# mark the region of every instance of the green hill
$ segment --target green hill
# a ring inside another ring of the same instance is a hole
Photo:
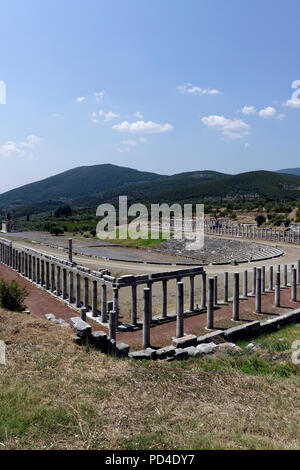
[[[286,169],[278,170],[277,173],[281,173],[288,174],[296,175],[300,176],[300,168],[290,168]]]

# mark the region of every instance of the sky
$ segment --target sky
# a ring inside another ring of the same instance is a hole
[[[108,163],[164,174],[206,169],[232,173],[264,169],[269,170],[300,166],[299,152],[300,84],[300,56],[298,51],[300,42],[300,2],[296,0],[42,0],[2,0],[0,4],[0,163],[0,193],[78,166]]]

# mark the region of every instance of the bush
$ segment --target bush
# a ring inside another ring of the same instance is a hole
[[[256,221],[258,226],[260,226],[266,222],[266,219],[264,215],[260,214],[255,217],[255,221]]]
[[[13,311],[23,311],[26,307],[24,304],[24,300],[28,293],[25,288],[19,288],[16,280],[11,281],[11,284],[7,283],[4,279],[0,278],[0,303],[3,308]]]
[[[56,236],[60,235],[58,234],[63,234],[64,232],[64,231],[63,227],[57,226],[53,226],[52,228],[51,226],[50,233],[55,235]]]

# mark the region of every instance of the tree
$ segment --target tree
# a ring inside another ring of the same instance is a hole
[[[0,278],[0,303],[3,308],[13,311],[23,311],[26,307],[24,304],[24,300],[28,293],[25,288],[19,288],[16,280],[12,280],[10,284],[5,281],[4,279]]]
[[[72,215],[72,210],[70,206],[66,205],[65,206],[61,206],[57,209],[56,210],[54,214],[55,218],[63,217],[67,217]]]
[[[64,231],[63,227],[57,226],[52,226],[50,229],[50,233],[55,235],[56,236],[60,235],[58,234],[63,234],[64,232]]]
[[[255,220],[257,224],[257,226],[260,226],[266,222],[266,219],[264,215],[260,214],[258,214],[255,218]]]

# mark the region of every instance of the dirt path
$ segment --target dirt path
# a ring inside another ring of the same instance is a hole
[[[0,277],[4,278],[6,281],[17,280],[20,287],[26,287],[29,294],[26,300],[26,305],[33,315],[43,319],[46,313],[53,313],[57,318],[61,318],[68,322],[72,316],[78,316],[78,312],[74,309],[42,289],[36,286],[5,265],[0,264]],[[290,288],[281,289],[281,303],[282,307],[276,309],[273,305],[274,299],[274,293],[265,293],[262,297],[262,314],[253,314],[255,298],[251,297],[240,302],[240,321],[249,321],[260,320],[271,315],[287,312],[300,306],[300,302],[290,302]],[[175,336],[176,321],[155,326],[151,328],[151,339],[152,345],[157,347],[170,344],[172,336]],[[232,303],[220,304],[215,311],[215,328],[228,328],[240,323],[231,321],[232,313]],[[184,324],[185,333],[192,333],[197,335],[201,335],[207,332],[205,328],[206,322],[206,314],[202,313],[185,319]],[[117,338],[118,342],[124,342],[130,345],[133,350],[141,347],[142,335],[142,331],[139,330],[134,332],[118,333]],[[100,330],[107,331],[98,324],[91,321],[91,324],[94,331]],[[298,297],[300,300],[300,284],[297,288]]]

